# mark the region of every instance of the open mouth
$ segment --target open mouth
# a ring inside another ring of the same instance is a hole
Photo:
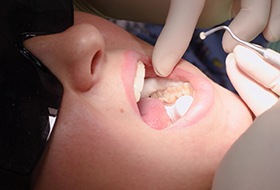
[[[138,106],[139,112],[142,118],[146,124],[155,129],[162,129],[166,128],[170,126],[183,117],[189,110],[191,106],[194,101],[194,97],[195,93],[190,83],[188,82],[184,82],[171,79],[155,77],[151,78],[145,77],[145,65],[141,61],[137,61],[137,69],[133,85],[134,89],[134,95]]]
[[[214,104],[215,94],[215,89],[212,82],[196,68],[189,63],[182,60],[175,68],[171,74],[167,77],[162,78],[157,76],[154,71],[151,64],[150,58],[145,55],[140,54],[134,51],[126,51],[124,54],[124,61],[122,65],[122,78],[124,87],[125,87],[129,102],[130,102],[134,111],[140,116],[145,124],[154,129],[168,129],[183,128],[193,126],[202,121],[209,112]]]

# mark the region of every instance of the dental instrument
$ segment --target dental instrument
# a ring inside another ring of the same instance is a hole
[[[271,49],[262,47],[262,46],[250,43],[243,40],[242,40],[235,35],[229,27],[225,26],[219,26],[214,28],[213,28],[205,32],[201,32],[200,35],[199,34],[201,40],[205,40],[204,39],[211,34],[220,30],[224,30],[228,31],[232,38],[234,39],[241,44],[254,50],[260,54],[264,59],[266,61],[276,67],[280,68],[280,54],[277,52]]]

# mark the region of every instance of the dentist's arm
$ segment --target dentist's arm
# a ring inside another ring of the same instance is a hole
[[[280,103],[279,99],[280,91],[280,70],[266,62],[258,55],[253,51],[242,46],[238,46],[234,49],[234,53],[229,55],[227,59],[227,71],[232,82],[238,92],[244,101],[257,117],[250,128],[234,143],[224,158],[215,176],[212,190],[248,190],[279,189],[280,185],[280,140]]]

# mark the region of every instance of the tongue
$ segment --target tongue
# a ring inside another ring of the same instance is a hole
[[[151,128],[158,129],[162,129],[168,127],[171,123],[171,121],[169,117],[166,112],[165,108],[163,104],[159,99],[151,98],[142,98],[138,103],[138,107],[141,115],[145,123],[146,122]]]

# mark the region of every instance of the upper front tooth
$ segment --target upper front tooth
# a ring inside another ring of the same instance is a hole
[[[145,69],[145,65],[140,61],[138,61],[137,66],[136,74],[135,76],[134,83],[133,88],[134,86],[134,93],[136,101],[137,103],[140,99],[141,93],[143,89],[144,85]]]

